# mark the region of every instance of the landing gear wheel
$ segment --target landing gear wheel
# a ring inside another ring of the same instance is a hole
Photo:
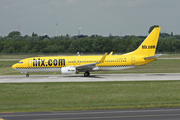
[[[27,72],[26,77],[29,77],[29,74]]]
[[[90,75],[89,71],[86,71],[84,74],[85,77],[88,77]]]

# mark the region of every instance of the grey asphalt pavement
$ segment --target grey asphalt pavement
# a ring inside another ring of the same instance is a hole
[[[27,77],[24,75],[14,75],[4,76],[0,76],[0,83],[20,83],[37,82],[87,82],[104,81],[154,81],[159,80],[157,81],[166,80],[180,80],[180,73],[147,73],[145,74],[93,74],[88,77],[84,77],[82,74],[72,75],[35,75],[31,75],[28,77]]]
[[[151,108],[147,109],[132,109],[104,110],[99,110],[81,111],[67,111],[49,112],[43,112],[25,113],[0,113],[0,120],[43,120],[133,120],[131,119],[136,120],[179,120],[180,118],[180,108]]]

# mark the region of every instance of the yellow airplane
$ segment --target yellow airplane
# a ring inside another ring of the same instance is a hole
[[[161,27],[157,27],[153,29],[153,30],[142,43],[136,50],[125,54],[119,55],[112,55],[112,51],[108,56],[106,52],[103,56],[56,56],[40,57],[36,57],[28,58],[21,60],[17,63],[12,66],[14,69],[26,74],[26,77],[29,77],[29,73],[32,72],[60,72],[61,70],[61,74],[76,74],[80,72],[84,72],[84,76],[89,76],[91,71],[118,70],[132,68],[136,66],[144,65],[148,63],[157,60],[155,59],[161,55],[155,54],[160,31]]]

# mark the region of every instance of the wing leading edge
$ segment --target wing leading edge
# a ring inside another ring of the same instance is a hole
[[[96,65],[104,62],[107,55],[107,53],[105,53],[102,58],[101,58],[99,62],[87,64],[76,66],[75,65],[76,70],[83,71],[92,71],[93,69]]]

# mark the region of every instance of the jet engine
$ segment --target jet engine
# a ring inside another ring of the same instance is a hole
[[[67,67],[62,67],[61,70],[61,74],[76,74],[77,72],[76,73],[76,68],[73,66],[69,66]]]

